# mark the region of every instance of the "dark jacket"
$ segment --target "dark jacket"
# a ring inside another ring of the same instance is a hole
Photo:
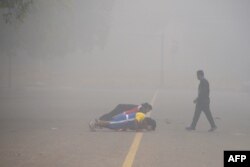
[[[125,111],[132,109],[136,107],[138,107],[138,105],[130,104],[120,104],[118,105],[110,112],[101,116],[99,119],[104,121],[108,121],[112,119],[113,116],[123,113]]]
[[[209,87],[209,82],[204,78],[200,80],[200,82],[198,90],[198,97],[197,102],[199,103],[206,102],[210,100],[209,97],[210,90]]]

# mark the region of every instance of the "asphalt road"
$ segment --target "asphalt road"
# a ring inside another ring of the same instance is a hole
[[[95,132],[90,132],[88,128],[88,122],[111,110],[119,103],[128,103],[139,104],[145,102],[151,102],[156,90],[152,89],[148,90],[109,90],[54,90],[29,90],[1,91],[0,98],[0,166],[3,167],[50,167],[78,167],[82,166],[95,167],[122,167],[126,157],[130,151],[130,147],[135,137],[136,132],[116,132],[106,129],[102,129]],[[134,167],[166,167],[166,166],[177,167],[184,166],[189,167],[204,167],[208,166],[219,167],[223,166],[223,150],[250,150],[250,95],[238,92],[211,92],[211,109],[217,125],[218,125],[218,130],[212,133],[207,132],[209,125],[204,115],[202,115],[198,123],[196,131],[189,132],[185,131],[185,127],[189,125],[193,116],[194,108],[192,102],[196,95],[196,91],[166,90],[159,90],[154,102],[151,117],[155,118],[157,122],[157,131],[144,133],[138,147],[133,164]]]

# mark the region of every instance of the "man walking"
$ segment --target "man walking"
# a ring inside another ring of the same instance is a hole
[[[194,130],[199,119],[201,113],[203,110],[211,126],[211,129],[208,131],[211,132],[213,131],[217,128],[213,119],[210,109],[209,87],[209,82],[205,79],[204,74],[205,73],[201,70],[200,70],[198,71],[197,72],[197,78],[200,82],[198,90],[198,96],[194,101],[195,105],[196,103],[195,112],[193,118],[193,120],[191,126],[185,128],[189,131]]]

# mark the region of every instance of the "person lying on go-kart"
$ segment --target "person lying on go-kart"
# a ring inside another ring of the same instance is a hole
[[[130,112],[127,112],[125,111],[119,114],[113,116],[109,119],[103,119],[102,120],[103,116],[99,117],[101,118],[97,120],[97,119],[90,122],[89,125],[91,131],[94,131],[99,128],[100,129],[105,128],[112,129],[118,131],[134,130],[139,131],[145,130],[150,131],[155,130],[156,126],[156,121],[153,119],[149,117],[146,117],[145,113],[151,110],[152,108],[150,104],[150,107],[145,111],[144,109],[143,111],[137,110],[127,110]],[[109,115],[111,114],[109,113],[108,113]]]
[[[125,114],[130,114],[136,112],[141,112],[145,114],[151,111],[152,110],[152,106],[149,103],[145,102],[147,103],[143,103],[139,105],[131,104],[119,104],[111,111],[110,112],[103,115],[99,118],[99,120],[106,121],[111,121],[113,117],[117,115],[122,113]]]

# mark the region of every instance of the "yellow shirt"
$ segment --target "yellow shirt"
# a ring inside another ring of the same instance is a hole
[[[145,118],[145,114],[141,112],[137,112],[135,116],[135,119],[139,122],[140,122]]]

